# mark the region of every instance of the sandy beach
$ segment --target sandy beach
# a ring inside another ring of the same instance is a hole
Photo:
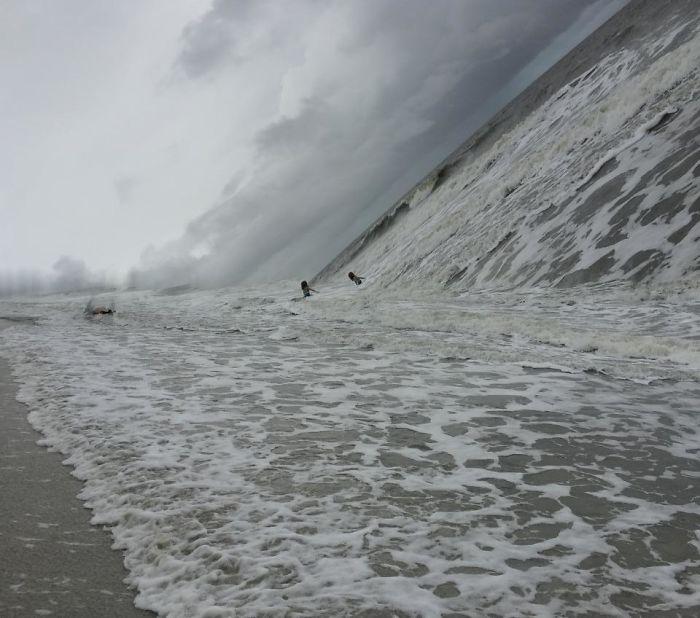
[[[12,380],[10,368],[5,359],[0,359],[0,431],[2,466],[0,478],[0,554],[0,615],[8,618],[41,615],[70,616],[75,618],[100,616],[145,617],[154,614],[136,609],[133,604],[134,592],[123,582],[128,572],[123,568],[121,552],[110,549],[112,538],[107,530],[90,525],[90,513],[76,497],[82,486],[80,481],[71,476],[70,469],[62,465],[63,456],[36,444],[41,437],[28,423],[26,407],[15,400],[16,386]],[[0,319],[0,329],[6,328],[9,323]]]

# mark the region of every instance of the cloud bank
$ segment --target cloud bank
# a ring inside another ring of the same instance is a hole
[[[17,0],[0,4],[0,83],[8,96],[0,98],[0,132],[7,147],[0,150],[0,278],[14,289],[60,275],[51,267],[61,255],[71,255],[117,284],[133,266],[130,281],[141,286],[222,285],[248,279],[309,278],[396,199],[546,67],[622,5],[624,0],[175,0],[147,3],[94,0],[75,12],[66,0],[27,3]]]
[[[134,285],[159,286],[187,282],[203,285],[219,285],[255,278],[307,277],[318,270],[373,218],[462,141],[496,109],[483,109],[486,101],[584,14],[612,13],[621,3],[568,0],[473,1],[427,3],[421,0],[332,2],[228,2],[216,0],[209,11],[184,29],[175,68],[186,81],[222,80],[245,65],[286,62],[277,87],[274,117],[255,134],[249,164],[229,180],[219,202],[189,224],[182,238],[146,253],[141,267],[130,276]],[[572,32],[572,45],[588,33]]]

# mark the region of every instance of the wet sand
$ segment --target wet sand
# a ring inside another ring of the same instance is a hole
[[[0,614],[6,618],[43,615],[82,617],[146,617],[154,614],[136,609],[133,603],[135,592],[124,583],[127,572],[123,566],[121,553],[110,548],[112,541],[109,531],[90,525],[90,513],[76,497],[83,486],[62,463],[63,456],[36,444],[41,436],[28,424],[26,407],[15,400],[16,388],[7,362],[0,357],[0,452],[2,471],[0,475],[0,571]],[[9,324],[0,319],[0,330]]]

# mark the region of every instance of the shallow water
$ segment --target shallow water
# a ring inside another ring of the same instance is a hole
[[[445,297],[403,298],[384,296],[370,288],[329,288],[307,302],[290,302],[293,287],[271,286],[266,288],[166,294],[131,292],[99,300],[116,305],[117,314],[88,320],[80,314],[87,298],[55,297],[0,305],[0,314],[37,316],[37,324],[19,324],[3,332],[0,352],[10,358],[33,424],[44,432],[46,444],[61,450],[86,484],[81,496],[94,512],[94,523],[110,524],[138,590],[137,604],[173,616],[501,616],[578,616],[695,615],[700,611],[700,468],[698,428],[700,323],[696,291],[663,295],[604,288],[566,293],[540,290]]]

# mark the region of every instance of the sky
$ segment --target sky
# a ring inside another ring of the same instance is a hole
[[[379,215],[532,80],[624,5],[625,0],[169,0],[0,0],[0,289],[29,280],[69,287],[106,280],[158,287],[183,284],[222,285],[254,279],[310,278]]]

